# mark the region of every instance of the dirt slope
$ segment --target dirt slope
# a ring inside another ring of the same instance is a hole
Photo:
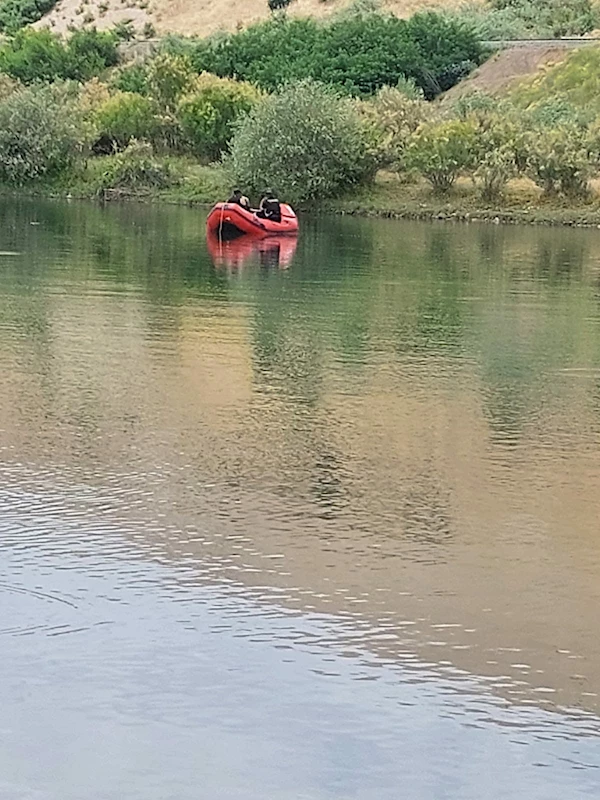
[[[466,93],[477,90],[495,94],[500,94],[519,81],[534,74],[539,68],[557,63],[565,59],[570,51],[568,47],[558,43],[550,45],[536,45],[511,47],[500,51],[487,61],[468,78],[453,88],[444,96],[443,101],[454,100]]]
[[[269,17],[267,0],[187,0],[59,0],[54,9],[39,22],[36,26],[47,26],[58,32],[65,32],[69,26],[93,25],[100,29],[112,27],[115,23],[129,19],[139,28],[149,21],[159,34],[171,32],[184,34],[207,35],[219,30],[232,30]],[[347,6],[352,0],[294,0],[289,11],[290,15],[322,18]],[[381,7],[400,16],[407,16],[417,10],[439,6],[452,7],[458,5],[460,0],[383,0]]]

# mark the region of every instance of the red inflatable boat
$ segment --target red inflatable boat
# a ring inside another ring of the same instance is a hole
[[[217,203],[211,211],[207,219],[207,231],[223,238],[230,238],[243,234],[260,237],[279,235],[296,234],[298,230],[298,222],[296,214],[289,205],[281,203],[281,221],[277,222],[259,218],[254,211],[249,211],[234,203]]]

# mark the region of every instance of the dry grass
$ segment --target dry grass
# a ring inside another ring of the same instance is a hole
[[[146,22],[152,22],[159,34],[172,32],[205,36],[220,30],[232,31],[258,21],[267,19],[269,15],[267,0],[236,0],[233,4],[222,0],[152,0],[147,8],[141,8],[145,3],[140,0],[90,0],[87,7],[94,18],[98,28],[105,29],[127,19],[132,20],[137,29],[141,29]],[[58,32],[65,32],[70,25],[82,26],[82,18],[76,12],[82,0],[59,0],[57,6],[36,25],[49,27]],[[289,10],[290,15],[323,18],[346,7],[352,0],[294,0]],[[401,17],[409,16],[417,10],[443,6],[451,8],[460,4],[460,0],[382,0],[381,7]]]
[[[394,174],[380,172],[374,185],[365,188],[357,194],[326,203],[325,209],[352,214],[361,214],[408,218],[484,221],[512,223],[564,224],[575,226],[600,226],[600,180],[592,181],[590,197],[584,201],[569,201],[565,199],[544,197],[538,187],[525,177],[510,182],[502,199],[496,203],[485,203],[470,179],[460,179],[452,191],[444,196],[435,195],[428,183],[422,180],[412,183],[405,183]]]
[[[120,22],[131,21],[140,31],[146,23],[152,21],[152,15],[148,8],[141,8],[137,0],[88,0],[83,11],[81,0],[59,0],[56,6],[33,27],[49,27],[57,33],[64,33],[71,27],[91,27],[92,25],[100,30],[110,29]]]
[[[237,0],[234,4],[225,6],[223,0],[197,0],[193,3],[188,0],[155,0],[157,29],[161,32],[195,33],[204,35],[220,30],[231,30],[268,18],[269,14],[266,0]],[[323,18],[348,6],[351,0],[294,0],[289,10],[290,15],[297,16]],[[455,7],[460,4],[459,0],[385,0],[381,4],[382,9],[388,10],[400,17],[406,17],[418,10],[442,6]]]

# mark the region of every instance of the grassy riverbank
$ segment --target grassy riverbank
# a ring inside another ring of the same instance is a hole
[[[494,223],[558,225],[600,227],[600,183],[592,182],[590,195],[586,201],[568,202],[561,197],[547,198],[531,181],[520,179],[509,182],[501,202],[484,203],[470,180],[459,180],[451,193],[437,196],[425,180],[408,183],[389,173],[381,172],[372,185],[361,187],[351,194],[312,205],[305,204],[300,211],[321,211],[326,213],[411,219],[462,221],[485,221]],[[208,206],[226,197],[231,188],[231,178],[221,165],[205,166],[188,157],[172,157],[164,160],[174,178],[173,185],[160,189],[102,189],[103,176],[111,164],[112,157],[91,159],[81,168],[53,181],[46,181],[21,189],[0,184],[0,192],[5,195],[86,199],[107,202],[128,201]]]
[[[534,224],[600,227],[600,198],[598,182],[592,181],[589,196],[584,200],[568,200],[560,196],[550,197],[543,195],[540,189],[527,179],[517,179],[509,182],[499,201],[486,203],[469,179],[458,180],[451,193],[444,195],[435,194],[427,182],[420,180],[414,183],[407,183],[392,175],[381,173],[372,186],[359,190],[356,194],[325,203],[321,206],[331,212],[369,216],[382,216],[396,218],[434,220],[477,221],[511,224]]]

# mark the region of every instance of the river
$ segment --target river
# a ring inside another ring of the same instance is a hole
[[[0,798],[4,800],[412,800],[575,800],[600,797],[600,231],[335,218],[304,220],[296,250],[290,245],[206,250],[202,211],[164,206],[110,205],[0,200]]]

